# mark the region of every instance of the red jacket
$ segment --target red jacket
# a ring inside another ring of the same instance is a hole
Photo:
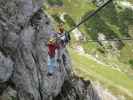
[[[55,50],[58,49],[59,49],[59,45],[55,43],[53,44],[48,44],[48,53],[50,57],[54,57],[55,55]]]

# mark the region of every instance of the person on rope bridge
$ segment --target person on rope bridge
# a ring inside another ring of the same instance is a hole
[[[64,67],[66,65],[66,61],[65,50],[66,45],[70,42],[71,39],[69,34],[66,32],[65,32],[63,23],[60,23],[58,26],[57,38],[59,45],[60,43],[59,56],[59,62],[60,62],[62,58],[63,60]]]
[[[50,37],[47,44],[48,48],[48,76],[51,76],[52,75],[54,71],[57,66],[57,62],[56,55],[58,52],[55,51],[59,49],[59,46],[56,40],[56,38],[52,37]]]

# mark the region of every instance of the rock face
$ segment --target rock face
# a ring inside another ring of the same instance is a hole
[[[47,46],[46,48],[45,44],[47,41],[48,36],[47,34],[48,32],[51,28],[51,23],[49,19],[42,9],[43,1],[41,0],[0,0],[0,96],[0,100],[15,100],[13,99],[20,100],[57,100],[56,97],[63,93],[63,87],[65,87],[66,81],[73,85],[73,81],[69,80],[68,76],[71,77],[71,73],[69,57],[68,58],[67,53],[66,51],[67,61],[67,66],[65,66],[61,65],[60,68],[57,68],[53,76],[49,77],[47,75]],[[97,99],[98,95],[97,96],[88,94],[85,94],[85,96],[89,95],[92,99],[84,99],[86,100],[100,100],[98,99]],[[76,93],[77,89],[73,91],[74,95],[76,95],[80,96],[81,94]],[[65,97],[69,99],[66,99],[69,100],[81,100],[80,99],[73,98],[75,99],[68,98],[68,96]],[[91,93],[96,94],[96,92],[90,90]],[[76,87],[72,88],[70,86],[70,90],[75,88],[76,89]],[[78,84],[78,80],[75,84],[77,84]],[[67,100],[64,99],[59,99],[61,100]],[[89,92],[89,89],[85,89],[88,90]]]
[[[12,74],[13,70],[13,63],[9,57],[5,57],[0,51],[0,83],[4,83],[5,82],[9,79]]]
[[[71,79],[73,80],[69,80],[68,82],[68,80],[64,82],[63,87],[62,85],[62,90],[59,95],[55,98],[53,99],[56,100],[101,100],[96,91],[91,84],[90,81],[85,81],[81,78],[76,76],[75,78],[75,76]]]

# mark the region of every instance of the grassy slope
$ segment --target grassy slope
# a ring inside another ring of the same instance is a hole
[[[77,72],[77,74],[82,76],[88,79],[88,78],[90,79],[91,77],[91,79],[99,81],[105,85],[103,86],[105,86],[111,90],[112,90],[113,93],[118,95],[119,94],[126,94],[126,96],[128,95],[133,97],[132,92],[133,94],[133,80],[129,78],[126,74],[123,73],[108,67],[97,63],[91,59],[90,59],[87,57],[83,55],[82,56],[77,54],[76,52],[71,49],[69,49],[70,54],[72,58],[73,65]]]
[[[47,11],[51,14],[58,14],[56,13],[60,14],[64,12],[68,13],[75,21],[79,21],[80,20],[80,16],[81,17],[86,13],[84,12],[88,12],[90,10],[95,9],[95,6],[87,2],[87,0],[82,0],[82,3],[81,0],[63,0],[64,6],[62,7],[51,7],[53,8],[49,7],[48,7]]]
[[[94,10],[97,8],[91,3],[90,3],[86,0],[82,0],[82,3],[81,0],[63,0],[64,6],[62,7],[51,7],[47,6],[47,8],[46,8],[48,13],[52,15],[56,14],[60,14],[59,15],[63,13],[64,12],[70,15],[72,18],[76,23],[80,22],[82,16],[84,16],[84,14],[92,10]],[[85,32],[84,26],[82,25],[80,29],[84,32]],[[67,24],[67,23],[64,24],[66,24],[66,29],[68,30],[72,27],[68,27]]]
[[[89,35],[94,39],[96,39],[97,33],[101,32],[107,35],[114,35],[116,37],[123,38],[128,35],[128,27],[131,25],[133,25],[133,11],[132,11],[129,9],[121,10],[123,9],[119,8],[116,9],[115,5],[112,3],[111,3],[101,11],[94,17],[87,22],[86,21],[86,25],[87,29],[89,26],[90,30],[87,30],[88,35]],[[105,62],[113,63],[117,63],[120,67],[124,72],[124,70],[128,70],[130,73],[130,75],[133,71],[131,71],[132,69],[128,67],[129,65],[129,61],[133,59],[132,51],[133,47],[133,43],[130,41],[121,41],[123,42],[125,46],[120,50],[120,58],[119,56],[116,60],[114,59],[110,59]],[[90,53],[95,49],[93,47],[91,50],[89,42],[84,45],[85,47],[87,52]],[[125,64],[125,68],[122,66],[119,65],[122,65],[119,63],[121,63]],[[132,77],[133,75],[133,74],[131,75]],[[103,59],[105,58],[100,58]],[[96,46],[95,48],[97,48]],[[131,66],[133,66],[132,64]]]

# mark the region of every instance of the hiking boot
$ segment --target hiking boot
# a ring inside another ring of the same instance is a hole
[[[48,73],[47,76],[52,76],[52,73]]]

